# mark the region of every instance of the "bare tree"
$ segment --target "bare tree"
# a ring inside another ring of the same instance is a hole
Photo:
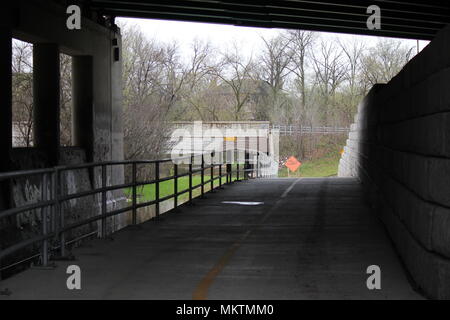
[[[344,79],[348,82],[350,89],[353,94],[357,94],[357,90],[361,88],[360,83],[360,77],[362,69],[362,61],[366,48],[365,44],[363,42],[355,40],[348,43],[339,42],[341,48],[344,54],[346,60],[347,66],[347,71]]]
[[[406,47],[402,41],[391,39],[383,39],[378,41],[378,44],[369,49],[367,53],[362,57],[363,61],[363,69],[362,71],[366,82],[371,86],[377,83],[386,83],[392,79],[414,55],[414,47]]]
[[[33,123],[33,65],[32,61],[33,49],[33,45],[30,43],[14,40],[13,45],[12,67],[13,81],[12,89],[13,113],[13,127],[15,139],[12,144],[16,147],[29,147],[33,146],[33,135],[32,131]],[[60,141],[62,146],[67,146],[71,145],[71,135],[72,113],[71,102],[72,88],[71,57],[67,55],[61,54],[60,57]]]
[[[33,76],[32,53],[33,48],[31,43],[14,40],[13,43],[12,70],[12,86],[13,122],[13,129],[15,132],[15,141],[13,141],[13,145],[17,147],[28,147],[32,146],[33,108]]]
[[[290,49],[291,39],[281,34],[277,36],[269,39],[262,37],[264,44],[263,52],[260,58],[261,72],[261,78],[265,80],[270,86],[274,94],[278,93],[279,91],[283,90],[286,79],[290,72],[289,66],[292,61],[294,52]]]
[[[199,118],[203,121],[213,120],[217,121],[220,117],[221,112],[224,106],[221,97],[219,82],[219,78],[217,74],[222,72],[221,67],[215,59],[216,54],[216,50],[209,41],[202,41],[195,39],[192,44],[192,54],[188,62],[184,72],[185,83],[185,87],[183,91],[184,108],[179,111],[183,112],[179,115],[186,118],[190,108],[196,111],[192,116],[194,121]]]
[[[344,43],[339,42],[341,48],[344,54],[344,60],[347,66],[347,71],[345,77],[345,84],[340,95],[340,102],[337,106],[340,111],[341,123],[346,126],[351,124],[359,102],[367,92],[368,87],[362,75],[363,66],[362,61],[366,50],[366,46],[363,42],[356,40]]]
[[[291,72],[290,68],[294,52],[290,49],[291,39],[281,33],[274,37],[268,38],[262,37],[264,45],[260,56],[258,65],[259,67],[260,79],[266,82],[270,89],[270,94],[269,98],[266,102],[267,106],[265,107],[267,120],[274,116],[279,116],[284,113],[286,108],[289,108],[289,101],[287,93],[285,90],[287,80]]]
[[[130,159],[139,159],[156,157],[163,152],[168,136],[168,129],[165,123],[167,115],[176,100],[176,93],[180,85],[177,76],[177,50],[175,45],[165,46],[147,38],[136,28],[125,28],[123,32],[124,64],[123,62],[124,106],[123,116],[124,122],[125,158]]]
[[[245,108],[244,107],[250,102],[250,98],[256,85],[255,78],[255,72],[256,68],[252,57],[251,56],[247,58],[240,55],[238,46],[234,43],[231,52],[223,53],[222,61],[215,70],[215,74],[228,86],[231,91],[230,98],[232,107],[231,108],[234,120],[240,120],[244,117],[243,112]]]
[[[342,58],[343,54],[343,50],[337,46],[335,42],[333,42],[322,40],[319,45],[318,50],[313,53],[313,62],[316,79],[316,83],[322,98],[322,102],[320,107],[320,111],[322,119],[325,124],[328,124],[329,116],[334,111],[333,108],[335,101],[335,97],[336,91],[345,78],[347,71],[347,67]]]
[[[313,114],[311,108],[307,104],[308,101],[307,96],[307,89],[306,68],[307,60],[310,56],[312,48],[316,40],[317,36],[314,32],[299,30],[288,30],[284,36],[290,39],[289,48],[292,53],[292,61],[289,67],[294,76],[294,84],[300,96],[300,103],[296,103],[299,105],[296,120],[296,124],[301,124],[312,125],[313,119]]]
[[[314,43],[316,36],[314,32],[299,30],[289,30],[286,35],[290,40],[289,44],[289,48],[292,54],[292,61],[290,71],[294,73],[296,77],[296,82],[298,86],[300,91],[301,99],[302,106],[306,106],[306,75],[305,66],[307,55],[310,51]]]

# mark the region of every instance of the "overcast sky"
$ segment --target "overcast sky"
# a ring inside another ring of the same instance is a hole
[[[180,45],[183,52],[189,55],[191,42],[196,38],[203,40],[209,40],[215,47],[224,48],[235,39],[247,56],[252,53],[256,54],[261,49],[263,44],[260,36],[269,37],[276,35],[281,29],[256,28],[214,24],[172,21],[141,19],[119,18],[117,22],[129,25],[138,25],[143,32],[150,38],[155,38],[164,41],[169,41],[176,40]],[[322,37],[338,38],[342,41],[356,37],[372,46],[376,43],[377,38],[372,36],[361,36],[332,33],[322,33]],[[416,40],[403,40],[410,46],[417,46]],[[420,41],[419,45],[421,50],[428,42],[426,41]]]

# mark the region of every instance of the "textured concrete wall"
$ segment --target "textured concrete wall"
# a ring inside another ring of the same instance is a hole
[[[405,264],[418,286],[430,297],[450,299],[450,89],[450,27],[447,27],[393,79],[388,84],[375,86],[359,106],[339,167],[339,177],[358,177],[366,187],[367,194],[386,226]]]
[[[41,233],[42,218],[40,209],[35,209],[19,214],[13,219],[8,220],[11,223],[4,224],[1,233],[2,246],[7,247],[15,243],[37,236]],[[50,194],[50,180],[47,185],[43,185],[41,176],[33,176],[25,178],[15,179],[12,182],[12,205],[16,207],[42,201],[43,191],[45,187],[47,190],[47,194]],[[100,212],[99,205],[95,200],[93,196],[88,196],[81,199],[75,199],[64,202],[61,206],[61,211],[64,215],[65,224],[70,224],[82,218],[92,217]],[[90,175],[87,169],[81,169],[72,171],[62,172],[61,177],[62,195],[66,195],[90,190],[92,188]],[[47,154],[41,150],[34,148],[18,148],[13,150],[13,163],[16,168],[45,168],[48,162]],[[85,151],[80,148],[62,148],[59,156],[61,165],[66,165],[82,163],[86,161]],[[7,265],[22,258],[27,258],[37,251],[39,247],[36,243],[35,247],[31,246],[7,258],[2,261],[3,265]],[[87,226],[82,226],[67,233],[67,241],[80,236],[97,230],[95,223]],[[57,225],[60,219],[55,219]]]

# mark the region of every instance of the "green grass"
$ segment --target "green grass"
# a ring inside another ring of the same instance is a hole
[[[304,161],[300,167],[295,173],[289,172],[289,177],[324,177],[333,176],[337,175],[339,161],[340,157],[336,156],[330,156],[318,159],[309,161]],[[288,177],[287,168],[283,168],[279,170],[278,177]]]
[[[148,184],[137,188],[138,202],[146,202],[155,200],[155,184]],[[159,198],[162,198],[174,194],[174,179],[160,182]],[[178,192],[184,191],[189,188],[189,177],[184,177],[178,178]],[[201,183],[201,177],[197,175],[192,177],[192,185],[194,186]],[[188,192],[179,197],[180,200],[188,200]],[[205,186],[205,191],[210,190],[210,183]],[[201,194],[200,188],[194,190],[194,194],[195,193]],[[204,181],[208,181],[211,177],[206,175],[204,177]],[[218,179],[215,183],[215,187],[218,183]]]
[[[155,184],[147,184],[137,188],[137,199],[138,203],[147,202],[152,201],[156,199]],[[164,181],[159,184],[159,198],[161,198],[174,194],[174,179]],[[181,192],[189,188],[189,176],[185,176],[178,179],[178,192]],[[192,180],[192,186],[195,186],[201,183],[201,175],[193,175]],[[189,196],[188,191],[178,197],[179,204],[180,203],[188,200]],[[201,188],[200,186],[193,190],[193,198],[199,196],[201,193]],[[205,193],[211,190],[211,183],[209,182],[204,185],[204,191]],[[124,191],[129,200],[132,194],[132,190],[133,189],[129,188]],[[214,180],[214,188],[219,187],[219,179]],[[204,181],[206,182],[210,179],[210,175],[204,174]],[[222,177],[222,184],[226,184],[226,177]],[[232,181],[236,180],[236,176],[232,176]],[[242,180],[242,172],[240,177]]]

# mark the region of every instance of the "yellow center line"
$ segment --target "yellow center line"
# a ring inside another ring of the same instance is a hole
[[[215,279],[229,262],[235,253],[246,239],[248,238],[252,231],[256,230],[259,225],[265,222],[271,213],[278,207],[281,200],[285,198],[295,185],[300,179],[296,179],[283,193],[280,197],[275,203],[272,207],[253,228],[248,230],[244,233],[240,239],[233,243],[226,251],[200,282],[196,288],[193,293],[193,300],[206,300],[209,289]]]

